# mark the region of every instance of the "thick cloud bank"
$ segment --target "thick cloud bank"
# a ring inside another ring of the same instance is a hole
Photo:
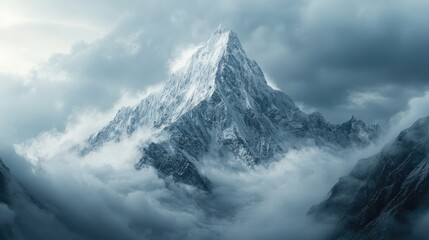
[[[189,186],[175,183],[170,179],[160,179],[153,168],[147,167],[140,170],[135,170],[134,165],[139,158],[139,149],[150,141],[155,141],[160,137],[152,129],[143,129],[129,138],[117,143],[108,143],[100,149],[84,157],[79,156],[76,152],[76,145],[84,142],[90,134],[101,127],[103,120],[111,116],[111,112],[83,111],[72,116],[64,132],[54,130],[43,133],[37,137],[15,147],[17,152],[26,160],[16,158],[11,166],[12,171],[23,184],[34,199],[19,204],[32,211],[9,210],[14,212],[11,216],[17,215],[14,226],[17,233],[43,239],[53,234],[61,239],[140,239],[144,237],[151,239],[282,239],[318,239],[330,230],[331,226],[316,223],[306,214],[310,206],[324,198],[332,185],[351,168],[356,160],[368,153],[355,153],[351,150],[338,153],[330,150],[310,147],[299,150],[291,150],[278,161],[252,168],[227,158],[208,156],[198,166],[203,174],[210,178],[213,184],[213,191],[209,195]],[[29,220],[40,219],[41,225],[37,230],[30,228]],[[58,231],[52,233],[47,224],[55,224]],[[7,218],[6,222],[15,220]]]
[[[227,158],[208,156],[198,166],[201,172],[213,182],[213,191],[209,195],[189,186],[175,183],[170,179],[161,179],[151,166],[138,171],[133,167],[140,155],[139,149],[148,143],[162,137],[150,129],[144,129],[118,143],[110,143],[83,158],[76,153],[76,146],[82,143],[89,137],[89,133],[95,132],[111,118],[118,106],[135,102],[147,93],[143,93],[136,97],[125,97],[110,110],[103,112],[92,110],[77,112],[71,117],[64,131],[51,130],[14,147],[21,157],[11,154],[7,156],[6,162],[27,193],[19,193],[11,206],[1,205],[2,216],[1,225],[12,224],[14,233],[25,238],[42,239],[53,236],[63,239],[140,239],[144,237],[151,239],[283,239],[319,239],[329,232],[333,226],[314,222],[307,214],[308,208],[324,199],[330,189],[340,176],[346,175],[357,160],[377,152],[385,142],[391,141],[393,135],[422,115],[428,114],[425,110],[426,96],[413,98],[409,103],[407,110],[396,115],[391,121],[389,133],[380,144],[359,151],[347,150],[340,152],[310,147],[290,151],[279,160],[252,168]],[[40,223],[36,229],[31,223],[35,221]],[[422,218],[416,232],[421,232]]]
[[[0,205],[1,216],[0,225],[11,226],[14,234],[25,239],[44,239],[52,237],[64,239],[140,239],[144,237],[151,239],[283,239],[319,239],[329,232],[333,226],[314,222],[306,213],[310,207],[324,199],[330,189],[340,176],[346,175],[357,160],[377,152],[384,143],[392,140],[400,130],[408,126],[416,119],[429,113],[426,108],[427,94],[412,99],[405,111],[397,114],[391,121],[388,133],[378,145],[360,151],[348,150],[341,152],[309,147],[290,151],[277,161],[252,168],[227,158],[208,156],[198,166],[201,172],[213,182],[213,191],[209,195],[189,186],[175,183],[170,179],[161,179],[151,166],[138,171],[133,167],[140,155],[139,149],[150,142],[162,138],[153,129],[144,129],[118,143],[108,143],[95,152],[82,157],[77,154],[77,145],[84,143],[91,133],[96,132],[112,118],[119,106],[134,104],[150,92],[158,91],[158,86],[136,95],[125,94],[110,110],[103,111],[92,109],[77,111],[70,117],[64,131],[53,129],[15,146],[18,156],[11,153],[4,156],[6,163],[23,187],[15,186],[17,192],[10,206]],[[40,223],[35,228],[34,222]]]

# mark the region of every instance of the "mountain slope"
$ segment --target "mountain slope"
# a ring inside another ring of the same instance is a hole
[[[4,211],[9,212],[8,205],[10,201],[9,196],[9,170],[4,164],[2,160],[0,158],[0,214],[3,215]],[[1,222],[0,220],[0,239],[10,239],[11,237],[11,228],[9,224],[7,223],[3,223],[3,218]]]
[[[151,143],[142,148],[142,157],[135,167],[140,168],[148,164],[152,165],[164,176],[172,176],[174,180],[209,190],[211,182],[198,172],[195,163],[210,152],[222,157],[228,157],[251,165],[266,161],[292,148],[308,145],[342,147],[365,146],[378,136],[378,127],[366,124],[354,118],[340,125],[330,124],[318,113],[306,114],[300,110],[289,96],[268,86],[262,71],[255,61],[248,58],[240,42],[236,33],[220,26],[212,35],[208,42],[196,51],[183,68],[171,75],[162,92],[143,99],[138,106],[122,108],[113,121],[96,134],[92,135],[82,152],[84,154],[97,149],[108,141],[119,141],[123,138],[131,135],[138,129],[154,130],[167,136],[163,141]]]
[[[58,213],[58,209],[52,206],[50,202],[36,193],[35,195],[28,190],[36,191],[33,187],[29,189],[22,185],[16,176],[16,172],[11,171],[0,158],[0,240],[21,240],[30,239],[34,240],[43,239],[83,239],[74,235],[69,229],[70,226],[63,222],[62,213]]]
[[[388,145],[378,154],[367,159],[360,160],[349,175],[340,179],[338,183],[332,188],[329,198],[319,205],[312,208],[310,212],[321,218],[332,216],[340,219],[340,228],[333,239],[407,239],[411,233],[412,218],[417,216],[418,210],[427,210],[429,206],[429,116],[417,121],[409,128],[401,132],[392,144]]]

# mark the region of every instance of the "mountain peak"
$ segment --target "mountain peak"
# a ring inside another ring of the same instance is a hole
[[[224,26],[221,24],[212,34],[210,38],[207,42],[202,48],[207,48],[210,52],[214,53],[218,53],[219,55],[217,59],[218,61],[225,53],[238,52],[245,57],[242,58],[247,57],[245,52],[242,46],[239,38],[237,33]]]
[[[227,41],[226,42],[226,43],[232,40],[236,40],[239,41],[237,33],[221,24],[215,29],[215,30],[212,34],[210,39],[218,39],[222,37],[225,37]]]
[[[267,87],[263,72],[256,63],[256,62],[248,58],[241,44],[237,34],[222,25],[220,25],[213,33],[208,41],[195,52],[187,61],[183,68],[171,75],[166,85],[163,96],[169,101],[175,99],[175,107],[174,112],[177,112],[171,120],[175,120],[185,112],[192,108],[202,101],[209,98],[216,92],[223,92],[224,96],[229,95],[231,91],[235,94],[245,93],[244,91],[261,91]],[[242,97],[247,96],[251,96],[248,94],[243,94]],[[246,102],[252,102],[248,98]]]
[[[231,31],[230,29],[226,27],[222,24],[220,24],[216,29],[213,34],[221,34]]]
[[[138,106],[121,110],[107,126],[88,140],[90,151],[109,141],[119,141],[125,136],[129,136],[141,128],[153,128],[167,138],[159,142],[153,142],[142,149],[142,156],[136,167],[140,168],[145,165],[152,165],[164,176],[172,176],[174,180],[196,186],[203,189],[209,189],[209,181],[199,173],[194,163],[200,160],[211,151],[216,152],[221,156],[230,156],[238,161],[250,164],[254,164],[274,158],[288,149],[306,144],[309,140],[319,145],[340,143],[338,146],[367,143],[373,134],[372,129],[365,127],[354,128],[328,124],[321,117],[315,118],[302,113],[289,96],[282,92],[274,90],[268,86],[262,71],[256,62],[247,56],[236,33],[220,25],[205,44],[198,48],[181,69],[173,73],[165,84],[161,92],[149,96],[141,101]],[[359,135],[370,136],[364,139]]]

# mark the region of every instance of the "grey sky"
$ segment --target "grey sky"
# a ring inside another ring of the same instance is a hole
[[[329,121],[338,122],[347,120],[352,114],[369,122],[386,121],[396,113],[405,109],[411,98],[421,96],[429,89],[428,71],[429,53],[426,46],[429,41],[429,31],[425,25],[429,4],[422,0],[400,1],[343,1],[337,0],[275,1],[195,1],[179,2],[170,0],[156,1],[106,1],[76,2],[44,0],[36,2],[21,0],[2,3],[0,31],[5,38],[0,39],[1,47],[13,53],[0,58],[2,63],[0,78],[0,91],[2,98],[0,128],[4,137],[21,140],[53,127],[62,128],[67,117],[75,110],[90,107],[107,109],[117,100],[123,90],[136,91],[165,80],[168,76],[169,63],[184,50],[207,40],[213,30],[221,23],[236,31],[250,57],[256,60],[268,76],[283,90],[299,103],[322,112]]]

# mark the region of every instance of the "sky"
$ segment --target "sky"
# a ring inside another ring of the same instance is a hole
[[[426,44],[429,39],[429,31],[426,26],[428,2],[421,0],[401,1],[397,0],[363,1],[318,0],[256,1],[189,1],[185,3],[165,0],[161,1],[53,1],[5,0],[0,3],[0,77],[1,113],[0,128],[4,138],[17,142],[54,127],[60,129],[64,128],[67,118],[78,109],[95,108],[105,110],[111,107],[125,92],[134,93],[166,80],[175,60],[191,49],[207,40],[213,30],[221,23],[238,33],[243,45],[249,56],[257,61],[269,79],[290,96],[306,111],[320,111],[330,122],[342,122],[348,120],[352,115],[371,123],[377,122],[384,123],[397,113],[406,110],[410,99],[423,96],[429,88],[427,64],[429,57]]]
[[[287,233],[292,239],[313,239],[330,226],[316,226],[304,218],[287,218],[283,216],[297,216],[322,199],[339,176],[346,174],[358,159],[374,152],[381,146],[375,146],[360,153],[333,153],[325,150],[309,148],[290,152],[273,165],[250,172],[233,172],[242,166],[234,166],[228,170],[209,159],[206,173],[215,184],[216,207],[200,208],[209,201],[201,197],[189,198],[183,186],[167,190],[151,167],[137,173],[130,167],[136,153],[136,139],[110,145],[93,155],[78,160],[67,151],[75,144],[84,141],[88,135],[108,123],[121,106],[134,103],[164,82],[193,50],[208,39],[219,23],[237,32],[246,53],[260,65],[267,79],[289,95],[305,112],[318,111],[328,120],[335,123],[347,121],[352,115],[369,123],[379,123],[389,131],[382,143],[391,139],[417,119],[429,114],[429,69],[426,65],[429,61],[429,30],[427,26],[429,2],[424,0],[278,0],[258,1],[254,0],[184,1],[164,0],[154,1],[132,0],[125,1],[107,0],[84,1],[48,0],[1,0],[0,5],[0,155],[21,181],[37,198],[47,200],[53,213],[21,200],[13,210],[0,203],[0,226],[18,219],[26,232],[40,238],[75,239],[138,239],[143,236],[156,239],[190,238],[189,231],[197,239],[213,236],[225,239],[258,239],[262,235],[280,239]],[[12,146],[19,150],[25,161],[11,151]],[[135,138],[151,139],[143,132]],[[32,223],[37,220],[42,227],[35,229]],[[309,193],[302,189],[316,189]],[[76,202],[75,196],[84,196]],[[304,231],[310,226],[314,231]],[[56,226],[52,232],[50,226]]]

